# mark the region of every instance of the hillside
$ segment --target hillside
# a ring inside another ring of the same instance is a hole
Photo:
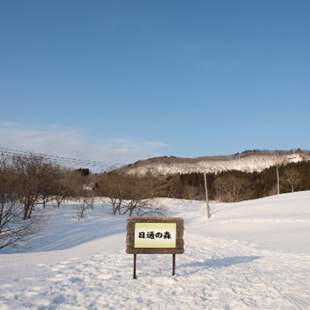
[[[140,161],[122,168],[120,169],[130,174],[136,173],[142,175],[149,171],[155,174],[161,174],[163,175],[179,173],[183,174],[199,172],[213,173],[217,173],[225,171],[236,170],[246,172],[260,172],[267,168],[276,165],[285,165],[289,163],[293,163],[310,160],[310,151],[301,151],[297,152],[293,151],[283,151],[279,152],[273,151],[247,151],[229,156],[220,156],[191,158],[184,158],[171,156],[169,157],[157,157]]]

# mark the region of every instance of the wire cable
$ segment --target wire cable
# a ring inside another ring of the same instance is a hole
[[[8,148],[0,147],[0,154],[1,154],[12,157],[18,155],[27,157],[32,154],[40,156],[42,156],[47,160],[51,162],[60,164],[61,165],[79,167],[84,166],[89,167],[100,168],[101,170],[110,171],[125,166],[124,164],[114,163],[110,163],[98,161],[81,159],[61,156],[54,155],[34,152],[24,151],[12,149]]]

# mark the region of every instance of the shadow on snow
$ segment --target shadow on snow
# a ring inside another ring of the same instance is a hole
[[[225,268],[229,267],[233,265],[249,263],[253,262],[253,261],[262,258],[259,256],[237,256],[235,257],[230,257],[211,259],[206,259],[202,262],[195,262],[184,264],[178,265],[178,269],[191,267],[196,269],[196,273],[197,272],[202,269],[215,268]]]

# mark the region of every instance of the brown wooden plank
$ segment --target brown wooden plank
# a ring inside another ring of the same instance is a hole
[[[153,217],[128,217],[127,222],[126,251],[126,253],[131,254],[180,254],[184,253],[184,242],[183,238],[184,230],[184,219],[179,217],[167,217],[163,218]],[[176,248],[134,248],[134,241],[135,223],[176,223]]]

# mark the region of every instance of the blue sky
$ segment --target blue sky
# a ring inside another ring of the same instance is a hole
[[[250,149],[310,149],[309,133],[310,129],[310,39],[310,2],[306,0],[243,0],[184,1],[180,0],[105,0],[95,1],[65,0],[36,1],[11,0],[0,2],[0,147],[127,164],[142,159],[160,155],[190,157],[231,154]]]

